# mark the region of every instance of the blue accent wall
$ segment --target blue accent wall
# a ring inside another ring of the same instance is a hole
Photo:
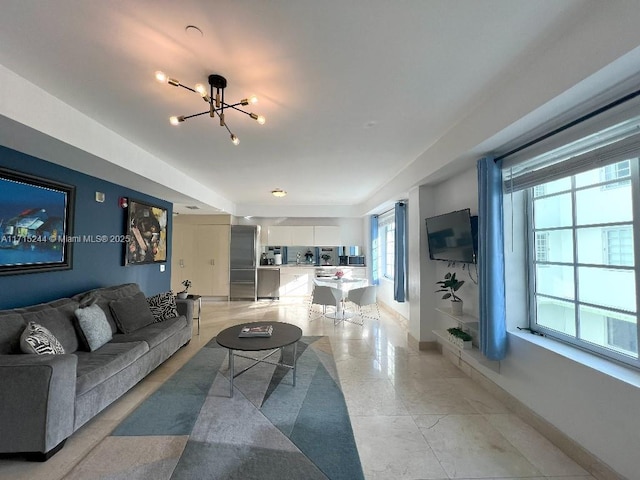
[[[124,244],[119,242],[104,243],[74,242],[72,250],[72,269],[59,271],[5,275],[0,276],[0,310],[34,304],[68,296],[94,288],[132,282],[137,283],[147,296],[170,290],[171,261],[172,204],[127,188],[0,146],[0,166],[75,186],[76,190],[73,232],[74,236],[121,235],[125,233],[127,209],[119,206],[119,197],[125,197],[165,208],[168,212],[167,262],[141,265],[124,266]],[[104,203],[95,202],[95,191],[103,192],[106,196]],[[165,265],[165,271],[160,273],[160,265]]]

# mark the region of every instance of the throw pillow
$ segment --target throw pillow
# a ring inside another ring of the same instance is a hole
[[[64,354],[65,352],[63,347],[55,337],[49,330],[34,322],[29,322],[21,336],[20,341],[20,348],[24,353],[43,354]]]
[[[144,293],[140,292],[132,296],[121,298],[110,302],[110,308],[119,330],[123,333],[128,334],[145,326],[156,322],[147,302]]]
[[[84,308],[79,308],[75,310],[75,315],[78,321],[78,325],[85,344],[89,351],[93,351],[101,347],[112,339],[112,334],[111,327],[102,308],[98,304],[94,304]]]
[[[156,322],[160,322],[168,318],[171,318],[179,316],[174,295],[172,291],[158,294],[146,299]]]

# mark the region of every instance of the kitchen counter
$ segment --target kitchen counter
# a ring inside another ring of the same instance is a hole
[[[331,265],[325,265],[303,264],[286,264],[281,265],[275,265],[261,266],[259,267],[294,268],[310,268],[333,269],[360,269],[358,268],[366,269],[366,265],[353,265],[349,266]]]

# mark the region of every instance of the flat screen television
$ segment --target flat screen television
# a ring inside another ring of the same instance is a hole
[[[475,253],[477,249],[477,242],[474,238],[477,234],[477,217],[471,217],[469,209],[464,209],[424,219],[425,221],[428,241],[429,255],[432,260],[437,260],[466,263],[475,263]],[[471,228],[474,223],[476,228]]]

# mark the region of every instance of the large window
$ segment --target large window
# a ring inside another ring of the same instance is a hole
[[[384,278],[394,279],[394,263],[395,241],[395,218],[394,211],[392,210],[379,216],[378,225],[378,243],[379,247],[378,260],[379,270]]]
[[[638,366],[638,332],[635,266],[638,262],[639,252],[634,249],[634,233],[640,225],[640,221],[634,217],[633,205],[638,202],[638,158],[627,158],[598,168],[584,169],[567,176],[555,175],[552,180],[530,186],[527,191],[530,218],[528,224],[528,257],[530,277],[530,309],[533,329],[603,355]],[[640,151],[628,155],[639,155]]]

